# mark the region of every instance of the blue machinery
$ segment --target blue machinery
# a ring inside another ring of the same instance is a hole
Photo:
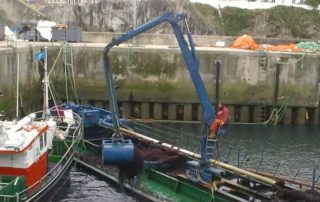
[[[196,90],[198,96],[203,108],[203,121],[204,123],[200,145],[201,161],[202,163],[206,163],[208,159],[207,158],[207,138],[209,131],[210,124],[211,124],[215,117],[215,113],[214,109],[211,104],[204,85],[199,72],[199,62],[196,55],[194,45],[191,34],[187,25],[188,33],[187,33],[189,44],[186,41],[180,28],[179,23],[182,20],[186,20],[186,15],[182,14],[173,15],[175,14],[168,12],[160,16],[124,34],[112,39],[112,41],[104,48],[103,57],[104,69],[105,73],[105,77],[107,84],[107,91],[110,101],[111,105],[112,117],[114,121],[114,125],[115,133],[112,139],[122,138],[120,131],[119,114],[116,95],[115,90],[115,86],[113,81],[112,72],[109,60],[108,54],[111,48],[124,42],[162,23],[166,22],[170,23],[172,27],[188,69]],[[113,147],[118,147],[119,141],[112,146],[112,142],[104,143],[104,153],[106,154],[107,150],[114,151]],[[104,158],[108,158],[107,154],[105,156]],[[104,159],[107,161],[109,159]]]

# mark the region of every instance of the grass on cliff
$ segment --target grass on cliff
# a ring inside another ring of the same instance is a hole
[[[316,11],[312,10],[308,10],[300,8],[289,7],[283,6],[278,6],[271,8],[269,11],[269,15],[268,24],[270,23],[271,24],[276,22],[280,23],[280,25],[289,29],[294,37],[306,38],[310,38],[312,37],[308,32],[308,27],[313,26],[319,26],[320,24],[320,17],[318,13]]]
[[[300,8],[284,6],[277,6],[270,9],[264,10],[256,9],[258,10],[240,9],[241,8],[227,7],[221,9],[222,19],[218,10],[214,8],[204,4],[193,4],[193,12],[196,16],[196,20],[211,28],[216,30],[220,35],[235,36],[241,35],[243,30],[253,30],[256,23],[265,23],[266,26],[275,27],[279,29],[283,29],[291,31],[291,37],[304,38],[313,38],[316,33],[316,27],[320,27],[320,17],[319,13],[315,10],[308,10]],[[265,22],[257,22],[257,16],[264,15],[264,14],[268,15]],[[315,33],[310,33],[311,30]]]
[[[312,36],[309,32],[310,29],[315,29],[312,27],[319,27],[320,23],[320,15],[316,11],[312,10],[308,10],[300,8],[284,6],[277,6],[270,9],[266,10],[268,17],[266,22],[261,22],[271,26],[276,24],[281,30],[281,28],[290,30],[293,37],[304,38],[312,38]],[[256,16],[260,15],[265,10],[253,10],[234,8],[227,7],[223,9],[223,19],[225,30],[226,35],[237,35],[241,34],[241,30],[249,28],[253,28],[255,21]]]
[[[223,20],[219,17],[219,13],[217,9],[210,6],[208,6],[205,4],[198,3],[194,3],[191,9],[191,13],[192,12],[190,24],[200,25],[199,24],[203,23],[203,26],[206,26],[210,31],[220,33],[224,33],[224,29],[222,21]]]
[[[231,36],[239,35],[241,31],[241,30],[245,29],[249,27],[253,27],[255,22],[255,17],[259,12],[259,11],[244,9],[229,7],[227,7],[223,9],[222,16],[223,22],[224,24],[225,34]]]

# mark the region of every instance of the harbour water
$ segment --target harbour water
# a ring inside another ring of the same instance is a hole
[[[311,183],[313,169],[316,168],[316,179],[319,179],[320,172],[320,138],[319,127],[311,126],[296,126],[278,125],[278,126],[233,124],[229,124],[224,135],[220,149],[220,159],[229,163],[254,170],[260,172],[268,172],[277,175],[285,176],[290,179]],[[131,194],[121,192],[119,188],[92,174],[84,170],[77,168],[72,168],[69,181],[64,186],[53,201],[93,201],[97,202],[104,201],[142,201]],[[179,145],[183,145],[189,149],[197,151],[199,145],[200,123],[140,123],[131,126],[148,134],[149,136]],[[160,130],[172,131],[169,133],[159,132]],[[158,128],[152,132],[151,128]],[[316,184],[320,186],[320,179]]]
[[[53,202],[103,202],[107,201],[118,202],[135,202],[142,201],[130,193],[122,192],[119,187],[87,171],[77,167],[73,167],[70,172],[69,178],[62,188],[56,196],[52,201]]]

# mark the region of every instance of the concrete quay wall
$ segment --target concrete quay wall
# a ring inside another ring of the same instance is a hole
[[[161,45],[177,45],[177,41],[174,34],[160,34],[148,33],[144,33],[124,43],[148,44]],[[237,36],[222,36],[200,35],[192,35],[193,39],[196,46],[203,47],[214,47],[218,44],[224,43],[225,47],[230,47],[235,40],[236,40]],[[122,33],[108,32],[82,32],[82,41],[90,43],[106,43],[112,40],[112,38],[119,36]],[[299,42],[295,39],[271,38],[253,37],[257,44],[269,44],[273,45],[293,43]],[[309,41],[307,40],[301,39],[298,41]]]
[[[42,94],[42,86],[41,72],[44,72],[39,68],[39,64],[34,62],[33,57],[33,53],[40,51],[40,47],[34,47],[30,45],[17,48],[10,46],[16,43],[10,43],[0,42],[0,114],[15,114],[16,105],[17,101],[17,85],[19,90],[19,106],[23,105],[26,113],[30,111],[39,109],[39,105],[41,100]],[[16,84],[19,79],[19,85]]]
[[[213,105],[219,100],[229,105],[231,121],[240,122],[263,122],[268,118],[274,106],[281,106],[284,97],[288,97],[288,107],[282,121],[286,124],[319,124],[319,77],[319,56],[315,54],[246,51],[226,48],[202,47],[197,47],[196,51],[200,62],[199,70],[210,98]],[[117,95],[122,114],[127,117],[196,121],[201,119],[202,110],[191,78],[180,51],[179,47],[164,45],[147,45],[126,44],[113,48],[110,54],[110,60],[117,90]],[[17,67],[16,62],[16,56],[18,51],[20,59],[20,85],[24,92],[30,92],[22,100],[30,100],[42,97],[40,92],[42,68],[41,63],[33,61],[33,54],[39,51],[41,47],[48,46],[48,68],[55,67],[51,74],[52,84],[62,98],[66,100],[64,78],[65,66],[62,61],[63,51],[60,43],[40,43],[22,42],[15,48],[6,47],[5,43],[0,44],[0,90],[2,94],[0,98],[0,105],[4,110],[8,110],[8,101],[14,97]],[[76,43],[70,44],[70,51],[64,55],[73,58],[68,61],[73,64],[78,97],[83,104],[89,104],[101,107],[108,107],[108,100],[102,62],[102,51],[106,44],[94,43]],[[217,61],[221,62],[220,73],[217,73]],[[69,83],[69,94],[72,91]],[[70,95],[68,99],[74,99]]]

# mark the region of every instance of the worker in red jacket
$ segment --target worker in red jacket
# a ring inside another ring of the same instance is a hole
[[[219,127],[225,125],[229,120],[229,114],[228,109],[225,104],[219,103],[219,111],[217,112],[215,120],[213,122],[210,127],[210,134],[208,138],[212,139],[216,139],[217,133]]]

